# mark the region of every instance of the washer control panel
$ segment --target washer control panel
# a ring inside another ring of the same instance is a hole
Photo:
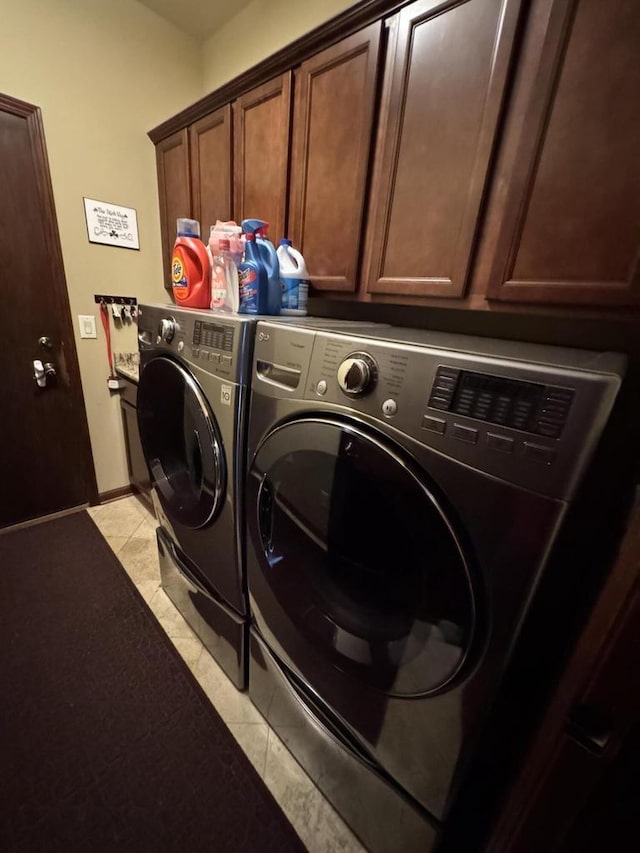
[[[553,439],[559,438],[567,420],[574,394],[574,388],[542,384],[460,369],[453,366],[441,365],[437,370],[428,403],[430,408],[453,413]]]
[[[351,354],[340,363],[337,372],[337,380],[340,388],[348,397],[357,397],[365,394],[373,390],[376,384],[378,371],[377,366],[373,358],[366,353],[355,352]]]
[[[327,330],[315,332],[308,362],[300,368],[300,383],[291,396],[303,398],[321,410],[350,412],[386,429],[401,441],[407,438],[488,474],[552,497],[566,497],[576,485],[576,469],[596,431],[602,427],[602,411],[612,403],[620,378],[610,373],[526,361],[518,351],[515,358],[476,349],[469,352],[344,335]]]

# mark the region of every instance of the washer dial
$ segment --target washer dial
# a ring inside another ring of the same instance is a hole
[[[351,397],[357,397],[366,394],[374,388],[377,380],[377,366],[372,357],[365,353],[353,353],[343,360],[338,368],[337,377],[339,386],[344,393]]]

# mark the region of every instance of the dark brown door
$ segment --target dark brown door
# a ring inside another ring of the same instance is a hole
[[[189,143],[187,130],[183,129],[158,143],[156,152],[160,213],[161,235],[163,258],[164,286],[171,292],[171,256],[176,237],[176,221],[179,217],[192,217],[192,203],[190,185]]]
[[[363,209],[368,170],[377,77],[381,23],[376,23],[309,59],[295,73],[295,84],[289,234],[295,246],[303,252],[313,285],[318,290],[356,290]]]
[[[636,662],[640,639],[640,502],[636,502],[619,553],[524,761],[520,773],[511,787],[487,849],[492,853],[589,853],[593,851],[629,851],[637,849],[638,777],[638,755],[640,748],[640,689]]]
[[[190,126],[189,131],[189,138],[193,216],[200,221],[202,238],[207,243],[211,226],[219,219],[225,221],[231,219],[232,209],[232,116],[230,105],[226,105]]]
[[[0,431],[0,528],[98,499],[72,326],[40,111],[37,107],[0,94],[0,277],[5,315],[0,343],[4,403]],[[46,371],[40,385],[36,382],[34,362],[41,362]]]
[[[239,222],[245,218],[260,218],[270,223],[269,236],[274,243],[283,236],[286,228],[287,184],[291,103],[291,73],[287,72],[241,96],[234,103],[234,219]]]
[[[537,3],[531,24],[538,54],[529,65],[520,103],[514,103],[513,109],[524,114],[524,119],[506,143],[511,166],[498,177],[507,189],[493,258],[489,298],[512,301],[598,305],[627,305],[640,303],[640,5],[634,0],[547,0]]]
[[[371,193],[372,205],[366,245],[365,280],[368,292],[452,297],[464,294],[477,227],[478,218],[501,107],[521,0],[453,0],[448,4],[437,0],[417,0],[390,20],[389,51],[381,109],[379,150]]]

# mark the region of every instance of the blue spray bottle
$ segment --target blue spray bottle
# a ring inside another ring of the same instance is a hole
[[[267,307],[268,285],[267,274],[261,259],[259,250],[256,245],[254,233],[247,233],[243,260],[238,266],[239,292],[239,305],[238,314],[268,314]]]
[[[282,299],[282,287],[280,279],[279,262],[276,249],[266,235],[269,224],[263,220],[255,219],[244,219],[241,224],[243,232],[247,235],[251,233],[255,234],[257,248],[268,279],[267,288],[268,292],[266,313],[273,315],[280,314]]]

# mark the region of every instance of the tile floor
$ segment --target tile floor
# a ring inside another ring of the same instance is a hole
[[[249,700],[248,695],[239,692],[208,653],[161,588],[155,536],[155,520],[143,502],[135,497],[128,497],[87,510],[190,669],[289,819],[310,853],[364,853],[363,847],[294,759]]]

